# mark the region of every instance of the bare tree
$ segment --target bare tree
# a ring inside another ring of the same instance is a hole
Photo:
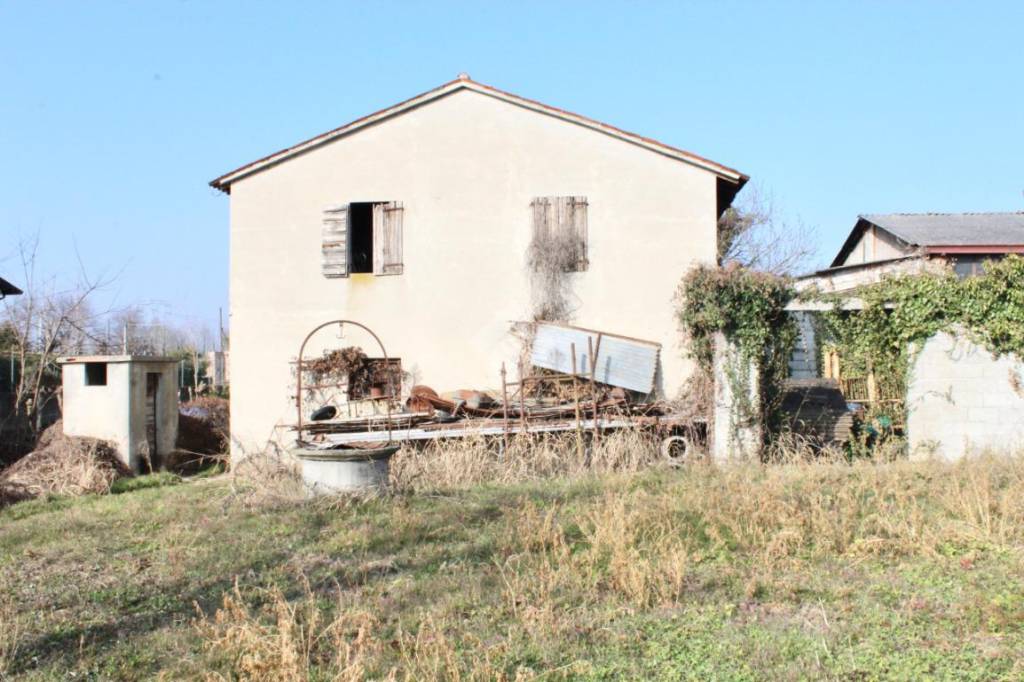
[[[758,187],[750,186],[742,195],[737,205],[726,210],[718,221],[718,256],[720,265],[733,262],[752,269],[767,271],[780,275],[800,274],[802,270],[807,268],[816,251],[812,231],[801,222],[791,223],[781,220],[770,196],[766,196]]]
[[[41,280],[35,273],[39,240],[36,236],[19,242],[18,251],[22,265],[25,294],[17,297],[4,299],[0,319],[6,350],[12,361],[13,384],[11,412],[5,416],[1,427],[30,447],[43,424],[43,415],[53,401],[60,402],[60,377],[56,361],[59,355],[80,353],[90,348],[95,349],[102,340],[94,328],[101,315],[96,313],[90,303],[96,292],[108,284],[110,280],[90,279],[81,267],[78,281],[67,289],[59,289],[54,279]]]

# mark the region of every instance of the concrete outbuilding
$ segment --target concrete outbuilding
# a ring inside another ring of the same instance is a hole
[[[178,427],[177,362],[174,358],[145,356],[117,355],[113,356],[83,356],[62,358],[63,408],[63,430],[66,435],[98,438],[113,442],[121,460],[133,471],[139,473],[161,468],[175,447]]]

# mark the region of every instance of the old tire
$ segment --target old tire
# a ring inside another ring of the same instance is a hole
[[[660,453],[663,459],[673,464],[683,464],[688,462],[691,457],[691,449],[689,440],[683,436],[677,435],[666,436],[661,442],[660,447]]]

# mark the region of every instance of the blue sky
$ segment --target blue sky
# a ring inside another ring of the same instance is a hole
[[[18,282],[14,252],[19,235],[40,234],[41,270],[65,274],[77,270],[76,250],[91,273],[121,273],[106,296],[117,304],[151,303],[168,319],[214,321],[227,300],[228,199],[206,183],[227,170],[450,80],[463,70],[475,79],[696,152],[749,174],[786,216],[814,227],[822,263],[836,250],[859,212],[1024,210],[1024,44],[1024,3],[910,2],[893,3],[591,2],[504,3],[14,2],[0,2],[0,272]]]

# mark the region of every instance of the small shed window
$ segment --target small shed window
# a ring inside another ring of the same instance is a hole
[[[953,266],[955,274],[961,279],[982,275],[986,265],[993,257],[992,255],[970,255],[966,256],[958,256],[953,261]]]
[[[401,202],[358,202],[329,207],[324,210],[322,236],[322,273],[327,278],[347,277],[351,273],[372,273],[376,275],[402,274],[404,269],[403,258],[403,228],[404,208]]]
[[[533,243],[547,249],[557,249],[565,254],[566,271],[573,272],[586,271],[588,266],[588,219],[587,215],[588,203],[586,197],[577,196],[536,197],[531,204],[533,217]]]
[[[85,385],[90,386],[103,386],[107,385],[107,363],[103,362],[89,362],[85,364]]]

